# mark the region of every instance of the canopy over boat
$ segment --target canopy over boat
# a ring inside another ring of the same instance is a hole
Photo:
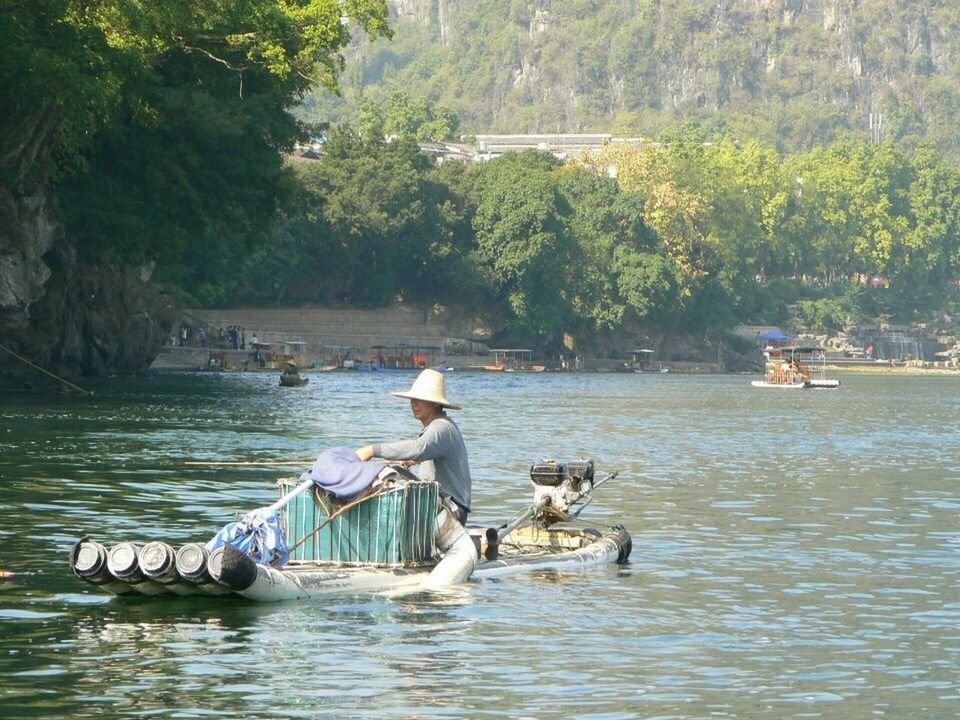
[[[483,367],[488,370],[501,371],[529,370],[532,362],[532,350],[521,348],[498,348],[489,350],[494,354],[494,362]]]
[[[756,336],[757,341],[768,342],[785,343],[794,339],[793,337],[784,333],[778,329],[775,329],[765,333]]]

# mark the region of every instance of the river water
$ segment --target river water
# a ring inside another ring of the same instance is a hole
[[[236,513],[273,502],[277,469],[185,466],[187,460],[310,459],[326,447],[410,436],[417,430],[407,404],[387,392],[408,387],[413,374],[388,372],[316,374],[306,388],[279,389],[276,374],[170,374],[101,382],[92,398],[4,392],[0,406],[0,568],[17,574],[0,585],[0,717],[315,718],[943,718],[960,716],[960,378],[845,376],[839,391],[755,390],[744,376],[450,373],[447,394],[465,408],[454,414],[467,438],[474,475],[474,522],[502,522],[530,500],[528,465],[541,457],[593,456],[599,471],[620,471],[582,515],[598,528],[622,522],[634,536],[630,564],[472,582],[440,594],[403,597],[357,596],[276,605],[184,598],[118,600],[99,594],[69,574],[70,543],[87,533],[108,544],[122,540],[205,541]]]

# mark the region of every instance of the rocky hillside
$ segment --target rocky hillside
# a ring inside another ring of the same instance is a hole
[[[360,42],[352,47],[341,99],[313,95],[303,108],[309,120],[340,120],[352,118],[361,97],[376,98],[398,89],[425,95],[457,112],[467,132],[603,132],[649,136],[690,117],[742,137],[753,137],[786,149],[804,149],[850,132],[865,138],[930,139],[948,153],[960,153],[960,127],[955,121],[960,104],[960,4],[946,0],[722,0],[633,0],[531,0],[509,3],[498,0],[391,0],[395,37],[392,41]]]
[[[69,375],[137,372],[147,368],[172,324],[172,307],[135,277],[107,263],[89,264],[78,260],[76,250],[66,241],[62,216],[44,175],[45,163],[36,160],[49,152],[49,138],[39,126],[35,132],[24,132],[19,145],[8,139],[0,166],[0,347],[0,384],[31,384],[48,382],[48,378],[14,355],[26,356],[32,362],[52,372]]]

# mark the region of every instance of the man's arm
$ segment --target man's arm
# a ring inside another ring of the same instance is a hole
[[[436,458],[442,455],[448,439],[443,431],[442,424],[434,420],[424,431],[420,436],[414,439],[363,446],[355,451],[359,458],[364,461],[377,457],[388,460],[417,461]]]
[[[367,461],[371,460],[374,456],[373,447],[372,445],[367,445],[362,447],[355,450],[356,455],[358,456],[361,461]]]

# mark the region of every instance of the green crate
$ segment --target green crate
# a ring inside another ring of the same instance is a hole
[[[402,478],[396,486],[357,502],[318,529],[329,518],[324,506],[334,515],[343,504],[337,505],[317,487],[295,497],[281,512],[281,524],[287,544],[291,548],[290,561],[311,562],[327,561],[363,565],[393,566],[414,565],[435,559],[436,553],[434,536],[438,503],[438,483],[416,481]],[[294,488],[298,481],[293,478],[279,481],[281,496]]]

